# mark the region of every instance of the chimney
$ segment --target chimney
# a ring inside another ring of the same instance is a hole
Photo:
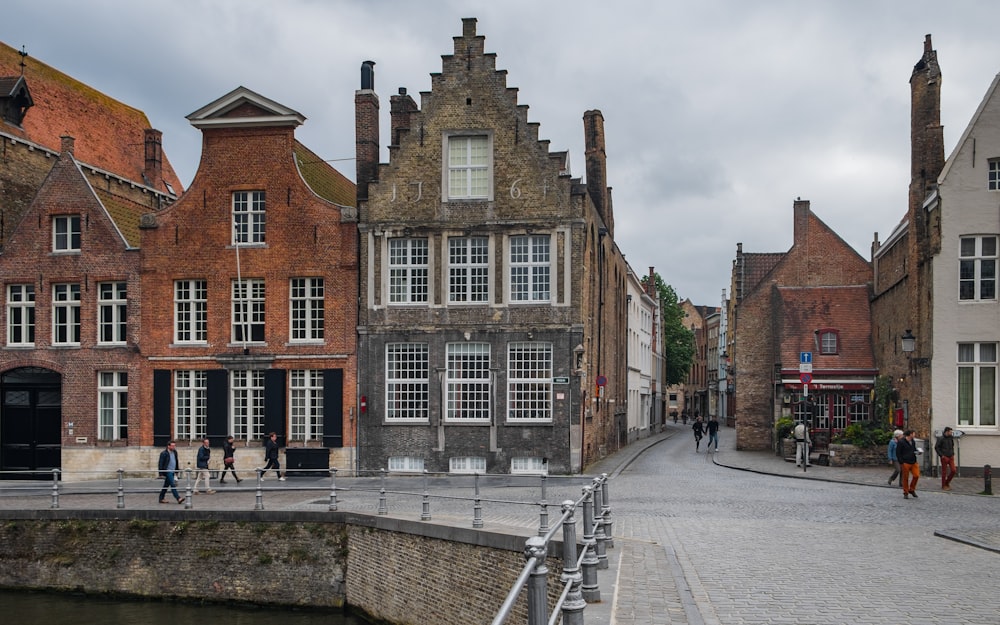
[[[145,183],[150,187],[159,188],[159,184],[162,179],[162,131],[150,128],[144,129],[144,166],[143,175]]]
[[[361,88],[355,93],[356,125],[356,183],[358,203],[368,198],[368,184],[377,180],[379,153],[379,104],[378,97],[374,90],[374,61],[364,61],[361,67]]]
[[[810,201],[797,198],[793,204],[794,221],[793,226],[793,246],[805,242],[808,232],[808,223],[810,211]]]
[[[607,161],[605,147],[604,120],[600,110],[591,110],[584,113],[585,137],[586,186],[592,202],[612,237],[614,236],[613,229],[613,221],[609,204],[607,181]]]
[[[911,180],[918,188],[914,189],[919,195],[918,201],[922,203],[926,193],[932,190],[944,165],[943,128],[940,121],[941,73],[937,58],[937,54],[932,45],[930,33],[925,38],[923,55],[914,68],[910,79],[911,91]]]
[[[60,150],[61,153],[66,153],[73,154],[75,146],[75,141],[74,137],[67,135],[61,135],[60,138],[61,141]]]
[[[655,274],[654,267],[650,265],[649,270],[649,275],[646,286],[647,294],[652,297],[656,298],[656,293]]]
[[[411,128],[411,115],[419,110],[413,98],[407,94],[406,88],[400,87],[398,94],[390,97],[391,135],[391,146],[400,146],[401,134]]]

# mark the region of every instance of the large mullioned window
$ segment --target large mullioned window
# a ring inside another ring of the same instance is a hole
[[[972,427],[997,427],[997,343],[960,343],[958,347],[958,407],[958,425]]]
[[[552,416],[553,352],[552,343],[532,342],[521,342],[508,344],[508,421],[550,421]]]
[[[489,136],[483,135],[472,135],[470,136],[450,136],[447,141],[448,159],[448,182],[447,186],[449,199],[488,199],[490,194],[490,165],[491,161]]]
[[[428,347],[427,343],[391,343],[386,345],[386,367],[385,371],[386,391],[386,420],[426,421],[428,417],[429,385],[429,368]]]
[[[122,440],[127,439],[128,415],[128,375],[123,371],[103,371],[98,373],[98,436],[100,440]]]
[[[324,407],[323,398],[324,393],[323,374],[322,370],[291,370],[290,375],[290,414],[291,438],[298,441],[321,440],[323,435],[323,411]]]
[[[485,343],[452,343],[447,345],[446,384],[446,401],[445,418],[450,421],[467,422],[477,421],[482,422],[489,421],[491,414],[490,345]]]
[[[174,299],[175,334],[174,341],[178,343],[205,343],[207,339],[207,282],[203,280],[179,280],[175,282]]]
[[[424,303],[428,302],[428,242],[426,238],[395,238],[389,240],[389,302],[395,304],[401,304]]]
[[[53,297],[52,340],[54,345],[79,345],[81,336],[81,312],[80,308],[81,292],[79,284],[53,284]]]
[[[238,245],[252,244],[260,245],[266,243],[265,191],[238,191],[233,193],[232,199],[233,231],[233,244]]]
[[[997,260],[997,238],[994,234],[987,236],[964,236],[960,238],[959,279],[959,300],[996,300]]]
[[[524,302],[537,303],[550,301],[550,237],[546,235],[523,235],[510,238],[510,301],[515,302]]]
[[[33,284],[12,284],[7,286],[7,342],[9,346],[33,346],[35,342],[35,289]]]
[[[488,301],[489,255],[488,237],[453,237],[448,240],[449,252],[449,303],[483,303]]]
[[[325,326],[325,319],[324,298],[325,290],[323,278],[293,278],[290,282],[290,341],[295,342],[318,342],[324,340]]]
[[[205,371],[197,370],[177,370],[174,375],[174,402],[175,438],[179,440],[193,440],[205,437],[207,425],[207,376]]]
[[[127,336],[127,291],[126,282],[103,282],[98,284],[98,343],[105,344],[125,344]]]

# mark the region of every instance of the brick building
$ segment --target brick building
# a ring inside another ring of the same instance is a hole
[[[153,130],[144,114],[0,43],[0,241],[0,274],[3,278],[5,333],[0,359],[0,470],[92,469],[97,464],[119,467],[127,446],[138,444],[140,405],[134,390],[143,364],[139,351],[139,222],[141,214],[157,211],[170,204],[182,188],[162,150],[159,131]]]
[[[792,248],[782,254],[759,258],[759,266],[751,268],[740,244],[733,270],[734,311],[730,319],[729,338],[732,349],[737,445],[739,449],[769,449],[773,444],[773,424],[778,417],[805,414],[807,404],[798,377],[800,351],[814,354],[812,397],[817,402],[814,425],[828,436],[855,420],[871,418],[867,406],[876,375],[872,350],[868,296],[870,292],[871,266],[810,210],[809,201],[796,200],[793,207],[794,231]],[[746,279],[751,273],[761,276],[754,281]]]
[[[571,177],[566,152],[551,152],[506,79],[471,18],[463,20],[463,30],[418,105],[403,89],[391,98],[390,162],[378,164],[378,98],[374,90],[374,63],[365,62],[356,102],[358,202],[362,276],[359,333],[359,392],[366,402],[359,429],[362,469],[573,473],[627,442],[625,345],[627,340],[627,266],[614,241],[614,222],[606,172],[604,121],[599,110],[584,114],[587,183]]]
[[[276,431],[292,467],[299,465],[292,459],[320,456],[319,465],[353,466],[355,448],[353,430],[356,378],[357,234],[353,184],[295,139],[295,130],[305,119],[299,112],[240,87],[187,116],[191,124],[203,132],[203,150],[198,170],[187,193],[166,210],[144,216],[142,227],[142,353],[151,367],[138,387],[140,405],[149,407],[153,419],[144,421],[140,444],[160,446],[173,437],[181,447],[206,435],[218,446],[230,434],[242,445],[258,448],[267,432]]]

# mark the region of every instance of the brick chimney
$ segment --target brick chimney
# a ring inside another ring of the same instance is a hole
[[[793,245],[797,245],[804,244],[808,235],[808,226],[810,210],[810,201],[797,198],[793,204],[794,221],[793,234]]]
[[[159,184],[162,179],[162,131],[150,128],[144,129],[144,164],[143,177],[147,185],[155,188],[159,188]]]
[[[591,110],[584,113],[585,137],[586,186],[592,202],[612,237],[614,233],[613,215],[610,207],[609,192],[607,185],[607,159],[603,116],[600,110]]]
[[[356,190],[358,203],[368,199],[368,184],[377,180],[379,155],[379,101],[374,89],[374,61],[364,61],[361,67],[361,87],[355,94],[356,124]]]
[[[75,141],[74,137],[67,135],[61,135],[60,138],[61,143],[60,146],[60,153],[66,153],[73,154],[75,147]]]
[[[646,293],[655,299],[657,296],[655,280],[655,271],[653,266],[650,266],[648,279],[646,285]]]
[[[400,87],[398,94],[390,97],[391,135],[391,146],[399,147],[402,134],[411,128],[411,115],[419,110],[417,105],[411,96],[408,95],[405,88]]]

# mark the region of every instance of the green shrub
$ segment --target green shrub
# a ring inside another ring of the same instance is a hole
[[[790,438],[795,424],[793,419],[786,417],[784,417],[777,420],[775,424],[776,435],[778,440]]]
[[[887,445],[890,439],[892,434],[890,430],[885,430],[881,424],[872,421],[854,422],[847,426],[843,432],[834,437],[833,443],[845,444],[849,444],[859,448],[867,448]]]

